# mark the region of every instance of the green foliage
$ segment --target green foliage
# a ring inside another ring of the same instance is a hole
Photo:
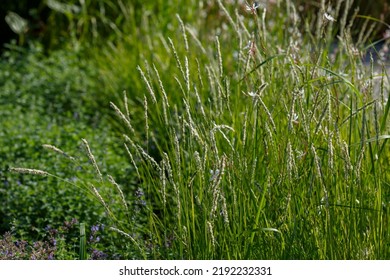
[[[61,239],[62,258],[87,258],[160,259],[387,259],[389,255],[389,173],[388,125],[390,103],[387,96],[389,77],[386,67],[377,71],[374,60],[370,66],[363,63],[362,52],[372,33],[363,29],[359,44],[355,44],[351,35],[354,26],[342,21],[342,8],[335,21],[328,15],[313,15],[315,29],[302,34],[302,25],[312,25],[311,19],[299,18],[293,2],[269,1],[267,8],[246,9],[245,5],[187,1],[187,5],[176,5],[171,1],[142,2],[127,3],[124,9],[118,1],[84,1],[76,14],[74,6],[55,6],[51,0],[52,9],[66,17],[71,40],[62,50],[54,51],[46,58],[38,48],[7,53],[0,74],[4,94],[0,98],[2,121],[0,152],[5,160],[1,167],[2,185],[0,196],[6,202],[0,209],[3,219],[2,230],[12,223],[15,235],[31,240],[47,238],[46,226],[58,227],[65,221],[74,218],[84,224],[89,243],[78,235]],[[14,168],[15,174],[8,173],[10,167],[30,167],[38,170]],[[112,114],[105,115],[111,103]],[[46,176],[32,178],[31,173]]]
[[[2,94],[0,98],[0,103],[3,107],[11,105],[17,109],[23,110],[22,112],[30,110],[42,114],[51,114],[55,120],[59,120],[62,118],[73,118],[78,119],[81,117],[93,119],[95,113],[91,111],[90,101],[93,97],[94,91],[97,87],[95,82],[97,78],[97,74],[92,66],[82,59],[82,53],[65,49],[54,53],[50,57],[45,56],[39,44],[34,44],[26,49],[19,48],[14,45],[9,45],[9,50],[4,53],[1,66],[0,81],[0,85],[2,89]],[[13,110],[4,110],[3,114],[10,114]]]
[[[83,59],[80,53],[67,50],[53,52],[49,57],[45,56],[39,46],[33,45],[28,49],[23,49],[12,46],[10,50],[4,53],[0,69],[0,86],[1,90],[0,101],[0,197],[3,202],[0,208],[0,232],[4,233],[13,226],[13,234],[18,238],[33,240],[44,238],[46,226],[58,227],[65,221],[75,218],[90,225],[105,221],[104,211],[84,189],[71,189],[68,184],[51,178],[34,179],[30,176],[9,174],[9,168],[13,166],[33,166],[55,172],[60,171],[60,175],[75,180],[78,173],[82,173],[82,178],[93,178],[92,171],[88,173],[83,167],[88,160],[83,151],[73,144],[87,137],[96,144],[107,149],[100,149],[96,154],[104,171],[110,169],[119,182],[127,182],[130,190],[132,181],[127,168],[118,168],[114,166],[122,165],[124,152],[119,150],[116,137],[104,120],[104,110],[96,110],[97,103],[93,102],[95,95],[99,95],[96,73],[93,66]],[[68,159],[44,148],[44,143],[60,147],[76,157],[81,154],[79,165],[75,165]]]
[[[156,67],[147,63],[140,71],[140,79],[144,84],[144,139],[140,140],[130,131],[125,139],[142,185],[147,194],[147,226],[153,247],[143,247],[151,258],[208,259],[362,259],[387,258],[389,251],[386,242],[388,235],[388,209],[389,193],[386,189],[389,181],[387,135],[388,124],[379,130],[380,124],[388,123],[388,101],[377,103],[378,94],[384,91],[384,82],[388,80],[386,71],[378,78],[382,80],[379,92],[374,91],[374,74],[351,49],[351,42],[341,40],[339,49],[327,49],[333,38],[333,25],[321,18],[322,23],[313,37],[303,37],[300,33],[292,6],[273,6],[273,16],[268,23],[257,14],[252,15],[256,36],[251,37],[251,32],[240,31],[237,26],[243,26],[252,19],[233,17],[229,31],[216,38],[211,49],[205,52],[190,39],[191,48],[187,52],[184,32],[167,51],[172,58],[170,64],[161,59]],[[124,110],[121,118],[131,122],[136,118]],[[134,233],[134,226],[123,224],[121,230]],[[255,40],[245,52],[243,42]],[[343,38],[350,38],[350,30],[346,29]],[[155,49],[153,59],[163,51]],[[139,127],[139,116],[134,125]],[[236,58],[231,56],[236,49]],[[197,61],[203,62],[199,68]]]

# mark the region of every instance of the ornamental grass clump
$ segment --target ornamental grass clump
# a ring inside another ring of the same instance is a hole
[[[373,71],[363,63],[360,46],[354,44],[351,34],[353,20],[340,7],[342,1],[337,1],[334,12],[329,13],[323,0],[315,22],[316,29],[302,32],[300,26],[312,24],[299,16],[292,1],[269,1],[266,6],[253,3],[242,5],[216,3],[221,25],[202,41],[189,23],[177,16],[178,33],[167,38],[166,47],[152,54],[151,60],[134,67],[144,91],[126,95],[122,103],[111,103],[123,131],[123,146],[130,159],[124,165],[130,165],[137,187],[137,193],[127,193],[109,175],[102,172],[86,140],[82,140],[96,181],[81,183],[104,209],[110,222],[109,227],[133,253],[122,257],[153,259],[385,259],[389,257],[388,241],[389,233],[389,179],[388,119],[390,104],[387,100],[383,110],[379,110],[379,102],[370,85]],[[379,79],[388,80],[388,75],[383,75]],[[133,102],[139,105],[132,111]]]

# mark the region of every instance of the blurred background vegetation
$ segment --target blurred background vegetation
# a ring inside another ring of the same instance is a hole
[[[0,7],[0,44],[8,43],[12,40],[18,40],[19,44],[25,44],[30,40],[40,40],[47,51],[59,47],[71,38],[83,39],[92,43],[121,38],[127,32],[137,32],[138,27],[141,27],[144,12],[152,13],[165,21],[160,24],[169,29],[169,21],[172,15],[179,13],[183,19],[198,17],[200,11],[186,8],[196,6],[205,8],[207,12],[215,12],[215,1],[195,1],[199,3],[195,6],[193,0],[181,1],[165,1],[119,0],[69,0],[65,1],[49,0],[22,0],[18,1],[4,0]],[[355,12],[361,16],[366,16],[384,22],[390,22],[390,3],[386,0],[380,0],[373,2],[361,0],[344,1],[344,6],[351,3],[350,18]],[[314,19],[321,7],[321,1],[295,0],[299,13],[306,19]],[[357,36],[365,24],[366,18],[357,18],[354,25],[356,30],[353,35]],[[383,24],[376,24],[375,29],[376,38],[380,38],[388,27]],[[329,7],[337,1],[325,1],[325,6]],[[244,1],[235,1],[239,4]]]

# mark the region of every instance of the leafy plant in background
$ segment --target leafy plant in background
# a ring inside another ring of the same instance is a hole
[[[61,170],[62,175],[74,179],[75,172],[80,171],[81,167],[77,165],[74,170],[67,160],[59,162],[58,155],[45,153],[44,143],[51,143],[72,151],[76,148],[70,142],[76,142],[81,137],[92,137],[101,143],[100,147],[110,147],[110,150],[101,148],[97,155],[105,154],[104,160],[99,161],[104,171],[108,166],[121,172],[121,176],[113,170],[113,174],[119,182],[126,181],[131,186],[132,182],[127,168],[114,168],[118,165],[123,166],[123,152],[114,150],[116,139],[110,128],[105,124],[103,112],[98,112],[90,101],[97,92],[96,74],[92,66],[85,60],[81,60],[81,54],[65,50],[53,52],[49,58],[45,56],[38,43],[27,50],[12,45],[8,51],[3,54],[3,62],[0,67],[0,117],[1,121],[0,132],[0,197],[3,202],[0,208],[0,231],[3,235],[12,225],[14,237],[28,241],[41,240],[45,235],[45,227],[49,224],[53,227],[58,227],[65,221],[75,217],[89,226],[100,221],[104,223],[103,211],[79,190],[70,189],[69,186],[55,180],[33,180],[24,176],[11,176],[8,171],[11,165],[33,165]],[[84,179],[91,175],[83,173]]]

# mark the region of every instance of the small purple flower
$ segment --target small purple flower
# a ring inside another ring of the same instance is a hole
[[[92,243],[98,243],[100,241],[100,237],[98,236],[95,237],[94,235],[91,235],[89,239],[89,242]]]
[[[57,244],[57,240],[55,238],[51,238],[50,241],[53,246],[56,246]]]
[[[145,200],[140,200],[140,202],[139,202],[141,206],[146,206],[146,204],[147,204]]]
[[[91,232],[93,233],[97,233],[95,232],[99,231],[99,225],[93,225],[91,228]]]
[[[100,237],[98,236],[97,235],[99,230],[103,231],[104,227],[104,225],[102,224],[98,225],[95,225],[91,226],[91,234],[89,238],[89,241],[92,243],[98,243],[100,241]]]
[[[72,220],[70,221],[65,221],[64,224],[65,229],[68,230],[72,228],[77,222],[78,224],[78,220],[76,218],[72,218]]]
[[[135,194],[137,198],[142,198],[140,197],[144,196],[144,193],[142,189],[140,188],[138,188],[135,193]]]
[[[13,255],[12,251],[9,251],[7,248],[4,253],[8,258],[11,258]]]
[[[107,254],[103,252],[96,249],[94,249],[91,255],[91,259],[94,260],[102,260],[107,258]]]

